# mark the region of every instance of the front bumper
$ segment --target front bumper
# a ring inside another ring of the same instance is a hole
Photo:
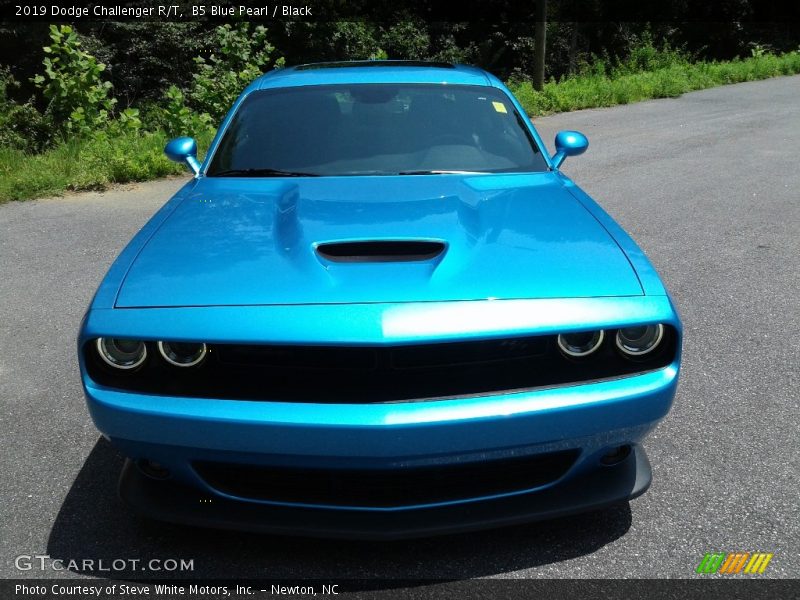
[[[677,387],[680,350],[672,363],[663,368],[615,379],[455,399],[387,403],[329,404],[190,398],[127,392],[100,386],[81,368],[89,410],[98,428],[130,459],[120,481],[120,494],[134,509],[155,518],[200,525],[306,535],[376,538],[414,537],[548,518],[611,504],[643,494],[650,481],[650,467],[639,443],[670,409]],[[679,330],[680,325],[667,298],[587,299],[565,310],[563,303],[537,301],[485,303],[483,310],[462,304],[448,307],[458,312],[458,320],[442,319],[441,307],[381,307],[370,304],[354,308],[345,329],[332,317],[338,314],[332,307],[293,307],[285,320],[277,318],[272,307],[260,309],[136,309],[89,311],[78,346],[97,336],[136,335],[145,338],[202,339],[210,342],[275,340],[289,344],[308,339],[320,344],[343,338],[348,343],[409,343],[430,337],[435,340],[500,337],[525,324],[526,315],[537,315],[525,329],[545,334],[565,330],[576,315],[599,328],[646,322],[666,322]],[[479,480],[463,497],[423,501],[418,499],[375,505],[248,496],[215,486],[196,469],[202,461],[290,470],[370,470],[388,478],[411,469],[485,463],[565,452],[573,453],[576,459],[554,479],[500,492],[482,488]],[[169,481],[150,480],[135,466],[142,461],[153,461],[169,471]],[[601,465],[601,458],[619,446],[631,446],[631,456],[613,466]],[[464,334],[465,322],[474,330]]]
[[[674,366],[622,379],[490,397],[431,402],[365,405],[327,405],[205,400],[148,396],[87,388],[90,409],[97,426],[130,458],[120,482],[121,497],[139,512],[156,519],[278,533],[365,538],[393,538],[444,533],[553,517],[591,509],[638,496],[650,485],[650,467],[639,443],[668,411],[676,389],[678,368]],[[539,486],[487,494],[476,481],[475,491],[459,499],[380,506],[341,506],[323,502],[283,501],[245,497],[215,487],[197,472],[198,461],[214,461],[236,465],[275,466],[285,469],[373,469],[385,474],[430,464],[444,466],[574,451],[577,458],[563,474]],[[141,460],[154,461],[170,471],[169,481],[156,481],[144,476],[134,464]],[[630,457],[613,466],[601,465],[602,456],[624,444],[633,447]]]
[[[119,481],[119,493],[122,499],[137,512],[153,519],[190,525],[254,532],[328,538],[375,540],[396,540],[448,534],[554,518],[604,507],[639,496],[647,490],[651,481],[651,468],[643,448],[637,445],[623,462],[572,478],[563,484],[540,491],[458,505],[430,507],[404,511],[332,511],[305,507],[267,505],[220,498],[211,499],[200,489],[171,482],[156,481],[143,475],[129,459],[126,463]]]

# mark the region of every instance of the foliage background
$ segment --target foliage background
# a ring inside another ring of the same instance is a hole
[[[532,89],[534,4],[507,0],[462,0],[457,9],[419,0],[377,3],[366,0],[318,0],[311,5],[324,19],[271,20],[262,24],[239,21],[78,21],[57,26],[38,21],[0,23],[0,201],[29,198],[74,189],[99,189],[111,182],[140,180],[182,171],[182,166],[167,162],[160,151],[169,136],[192,134],[203,149],[210,142],[215,128],[238,93],[260,73],[286,65],[328,60],[387,58],[471,63],[487,69],[507,81],[530,115],[675,95],[709,86],[800,72],[800,19],[783,18],[774,4],[751,0],[722,0],[713,4],[676,0],[655,6],[632,0],[550,0],[548,4],[546,83],[542,92]]]
[[[322,60],[364,59],[384,53],[392,58],[454,60],[476,64],[505,79],[530,75],[533,39],[533,1],[497,0],[466,1],[437,8],[435,3],[410,0],[382,3],[366,0],[319,0],[310,3],[317,15],[325,15],[325,20],[268,20],[268,40],[289,65]],[[657,47],[664,42],[685,50],[701,60],[726,60],[747,55],[755,43],[779,53],[796,49],[800,39],[797,20],[783,19],[772,4],[757,0],[722,0],[712,3],[675,0],[658,4],[629,0],[550,0],[548,5],[547,76],[558,80],[595,56],[610,60],[624,57],[645,31],[650,32]],[[122,108],[160,97],[172,83],[183,89],[191,82],[197,56],[209,57],[215,50],[217,20],[176,22],[150,21],[73,22],[84,39],[85,49],[108,67],[108,79]],[[28,80],[41,71],[42,48],[50,42],[47,22],[0,23],[0,65],[6,65],[21,84],[18,99],[27,99],[35,90]]]

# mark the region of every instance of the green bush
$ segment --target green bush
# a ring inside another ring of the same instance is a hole
[[[219,122],[244,88],[269,68],[274,47],[268,42],[266,28],[259,25],[252,28],[245,23],[235,26],[225,24],[215,30],[217,51],[211,54],[209,58],[197,57],[195,60],[198,71],[194,74],[194,82],[189,95],[191,103],[199,112],[209,114],[214,122]],[[281,67],[285,62],[280,58],[274,61],[274,66]]]
[[[109,184],[149,180],[170,175],[188,174],[186,167],[167,159],[162,152],[169,137],[165,132],[118,131],[111,133],[107,130],[98,132],[90,138],[74,138],[40,154],[32,155],[10,148],[0,148],[0,203],[10,200],[20,200],[62,194],[65,190],[74,191],[97,190],[106,188]],[[198,136],[201,160],[213,137],[213,131],[208,131]]]
[[[49,102],[46,112],[50,115],[55,123],[63,123],[65,132],[71,134],[85,134],[94,131],[106,123],[112,112],[116,100],[110,96],[111,82],[101,80],[101,74],[105,69],[105,65],[99,62],[90,54],[81,49],[81,42],[76,32],[68,25],[50,25],[50,36],[52,43],[44,48],[46,56],[43,62],[46,72],[33,78],[34,83],[42,90],[44,96]]]
[[[172,86],[164,93],[164,106],[161,113],[161,125],[170,136],[190,135],[194,136],[199,135],[212,129],[212,119],[210,115],[204,112],[194,112],[187,107],[184,95],[177,86]]]
[[[54,126],[51,118],[39,112],[31,102],[23,104],[12,104],[4,109],[0,109],[0,147],[7,147],[30,153],[40,152],[51,146],[55,140]]]
[[[386,51],[387,56],[397,59],[423,60],[429,55],[430,39],[425,23],[420,20],[408,20],[399,22],[383,30],[383,34],[381,38],[381,45]]]
[[[18,87],[19,83],[13,78],[7,68],[0,68],[0,147],[6,147],[32,153],[40,152],[49,146],[54,140],[52,121],[36,109],[31,100],[23,104],[18,104],[8,99],[8,89]]]
[[[626,104],[652,98],[675,97],[687,92],[725,84],[763,79],[775,76],[800,73],[800,50],[782,55],[762,54],[745,59],[738,59],[728,62],[708,62],[689,63],[686,56],[677,51],[668,49],[663,56],[645,53],[633,58],[631,62],[610,68],[603,61],[599,61],[591,68],[583,68],[579,74],[546,83],[542,91],[536,92],[529,81],[509,81],[510,89],[520,101],[527,113],[531,116],[589,108]],[[635,63],[640,66],[649,65],[651,70],[633,72]]]
[[[694,58],[691,54],[680,48],[674,48],[664,41],[661,47],[656,47],[649,31],[645,31],[641,36],[634,38],[628,49],[627,56],[616,61],[609,74],[617,77],[629,74],[655,71],[689,64]]]
[[[34,79],[50,103],[42,114],[31,100],[23,104],[10,101],[8,90],[19,86],[7,70],[0,69],[0,202],[60,194],[67,190],[101,189],[110,184],[145,180],[186,172],[185,167],[169,161],[163,154],[164,143],[173,136],[190,135],[197,138],[200,149],[207,148],[214,135],[213,122],[220,120],[243,88],[270,66],[282,66],[282,59],[272,60],[273,49],[266,39],[266,29],[245,24],[215,28],[219,49],[209,57],[196,59],[197,70],[188,94],[173,84],[165,92],[161,102],[152,101],[114,113],[115,99],[111,97],[111,85],[101,79],[104,66],[82,48],[78,36],[69,26],[50,26],[51,44],[45,48],[45,74]],[[665,45],[657,47],[646,33],[633,41],[624,60],[597,57],[560,81],[550,80],[539,93],[525,80],[509,81],[509,86],[530,115],[629,103],[651,98],[669,97],[712,86],[800,73],[800,51],[775,56],[767,47],[752,45],[751,57],[725,62],[695,62],[685,51]],[[407,22],[379,39],[375,28],[362,23],[326,24],[332,36],[328,43],[375,56],[387,56],[382,47],[409,57],[424,55],[426,46],[435,50],[439,59],[452,59],[456,52],[480,52],[480,48],[461,49],[452,38],[436,37],[420,23]]]
[[[141,120],[139,116],[140,112],[139,109],[133,108],[126,108],[121,112],[113,122],[112,125],[127,131],[137,131],[141,128],[142,124]]]

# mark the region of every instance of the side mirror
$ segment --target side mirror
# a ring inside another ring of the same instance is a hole
[[[551,157],[555,168],[559,168],[567,156],[576,156],[582,154],[587,150],[589,143],[587,137],[578,131],[572,131],[566,130],[558,133],[555,138],[556,153]]]
[[[196,176],[199,172],[201,164],[197,159],[197,143],[192,137],[178,137],[168,142],[164,149],[165,155],[171,160],[177,162],[186,163]]]

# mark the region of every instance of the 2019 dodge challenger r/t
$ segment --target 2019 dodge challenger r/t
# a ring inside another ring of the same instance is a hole
[[[99,430],[127,457],[118,488],[123,499],[137,511],[155,519],[218,527],[315,536],[389,538],[431,535],[565,515],[632,499],[647,490],[652,474],[641,441],[668,412],[675,394],[680,365],[681,325],[671,299],[647,258],[620,226],[559,169],[565,157],[582,153],[589,143],[578,131],[559,132],[552,157],[516,99],[497,78],[477,68],[452,64],[378,61],[303,65],[271,72],[254,81],[236,100],[201,164],[192,138],[173,139],[164,150],[170,158],[185,162],[195,174],[130,241],[106,274],[83,320],[77,344],[81,375],[90,413]]]

